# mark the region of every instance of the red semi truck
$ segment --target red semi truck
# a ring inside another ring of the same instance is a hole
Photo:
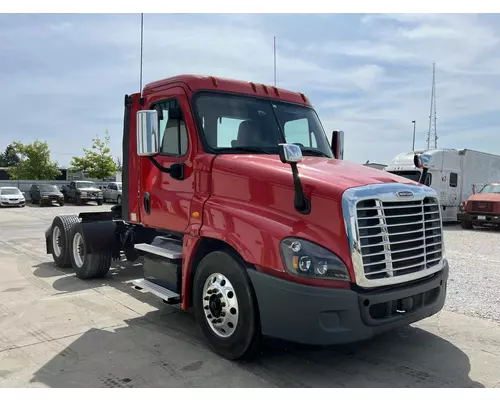
[[[107,274],[113,259],[123,254],[131,261],[142,257],[144,278],[133,282],[137,288],[154,294],[170,304],[179,303],[184,311],[192,310],[209,346],[218,354],[229,359],[242,359],[258,354],[262,338],[268,336],[306,344],[327,345],[363,340],[383,332],[407,325],[437,313],[445,302],[448,268],[444,250],[439,199],[433,189],[396,175],[343,161],[343,131],[334,131],[330,145],[316,112],[303,94],[255,83],[201,76],[183,75],[147,84],[141,93],[125,96],[123,143],[123,199],[111,211],[57,216],[45,233],[47,250],[58,266],[72,268],[80,279],[100,278]]]

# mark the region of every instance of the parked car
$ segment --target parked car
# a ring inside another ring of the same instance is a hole
[[[121,204],[122,198],[122,183],[120,182],[112,182],[107,185],[107,187],[103,190],[103,194],[104,202],[116,202],[117,204]]]
[[[29,192],[30,194],[32,204],[39,204],[41,207],[45,205],[51,205],[55,202],[62,206],[64,205],[64,197],[61,191],[57,187],[56,185],[46,184],[33,184],[31,187]]]
[[[0,187],[0,206],[2,207],[11,206],[24,207],[26,202],[25,198],[22,192],[16,187]]]
[[[102,190],[100,190],[94,182],[90,181],[71,181],[69,185],[63,186],[62,191],[64,198],[65,202],[74,201],[78,205],[82,205],[90,201],[96,201],[98,205],[103,205],[103,197]]]
[[[482,188],[478,193],[472,195],[465,201],[461,203],[459,207],[458,218],[463,229],[473,229],[473,225],[480,226],[484,225],[500,227],[500,183],[489,183]]]

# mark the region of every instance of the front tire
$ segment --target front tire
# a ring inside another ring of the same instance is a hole
[[[211,253],[204,257],[196,270],[193,285],[193,293],[194,311],[197,322],[209,345],[212,350],[223,357],[231,360],[250,359],[256,356],[260,351],[262,338],[261,334],[259,313],[256,299],[252,284],[244,266],[238,255],[233,251],[224,250]]]
[[[75,273],[79,278],[84,280],[103,277],[106,275],[110,268],[111,264],[112,256],[111,252],[99,253],[89,253],[88,243],[85,243],[83,230],[81,222],[73,226],[70,234],[71,246],[70,257],[72,266]]]
[[[471,221],[469,221],[461,220],[460,223],[462,229],[469,230],[473,229],[473,225]]]
[[[71,267],[70,252],[71,247],[70,240],[70,232],[74,225],[78,224],[80,220],[76,215],[63,215],[55,217],[53,223],[50,243],[51,247],[51,251],[54,261],[58,267],[63,268]]]
[[[117,195],[117,199],[116,201],[118,205],[121,205],[122,203],[122,197],[120,194],[118,197]]]

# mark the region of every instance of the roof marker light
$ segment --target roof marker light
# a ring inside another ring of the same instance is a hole
[[[279,89],[276,87],[274,87],[274,90],[277,96],[280,96]]]
[[[257,88],[255,84],[253,82],[249,82],[252,87],[253,91],[256,92],[257,92]]]
[[[262,84],[264,85],[262,85],[266,94],[269,94],[269,91],[266,85]]]
[[[307,102],[307,98],[306,97],[303,93],[299,93],[304,102]]]
[[[215,87],[218,87],[218,83],[217,79],[213,76],[210,77]]]

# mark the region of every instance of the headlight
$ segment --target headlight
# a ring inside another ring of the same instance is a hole
[[[345,265],[337,256],[328,250],[316,244],[302,239],[292,238],[286,238],[281,242],[280,247],[283,261],[288,272],[294,275],[303,277],[349,281],[350,279],[349,274]]]
[[[464,211],[466,206],[466,201],[463,201],[459,206],[459,211]]]

